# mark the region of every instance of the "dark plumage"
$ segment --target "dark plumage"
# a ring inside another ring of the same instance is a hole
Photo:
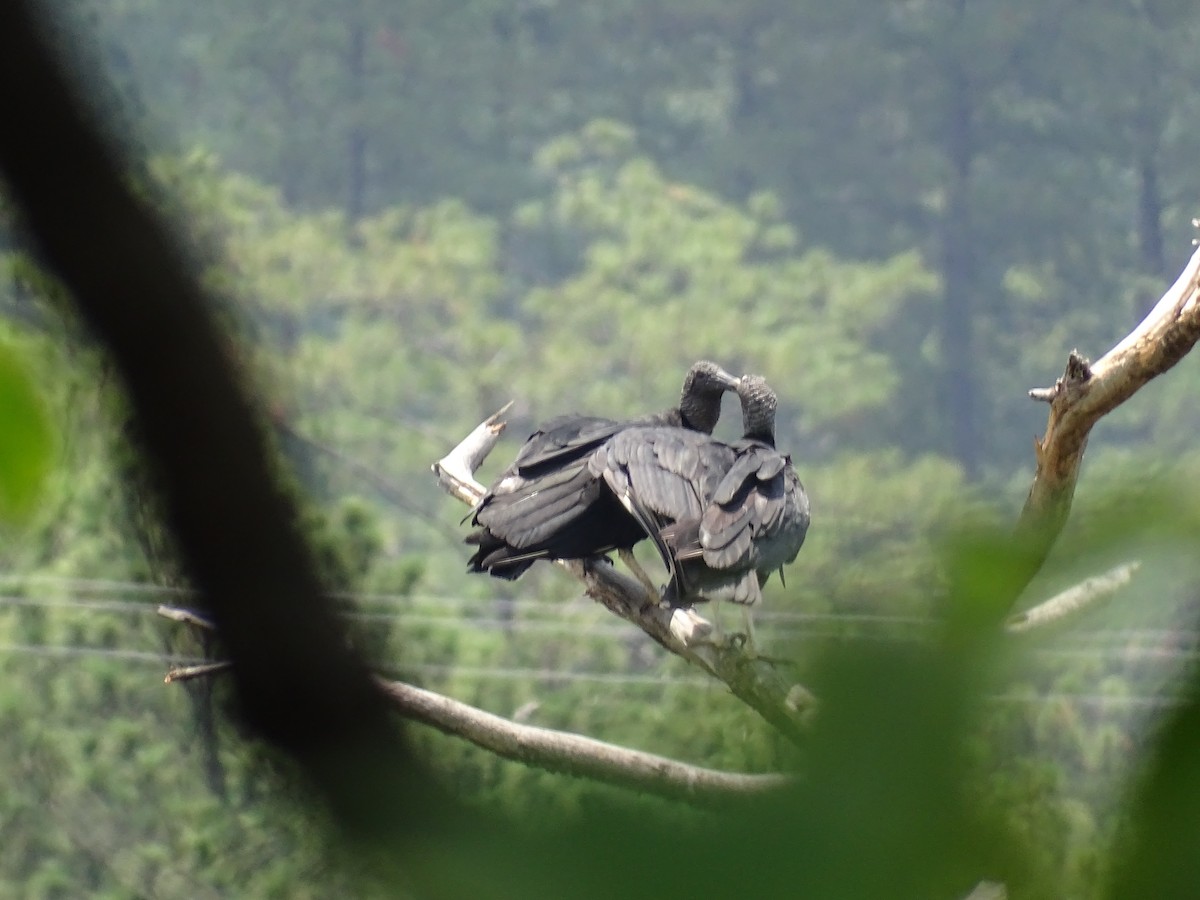
[[[690,433],[710,434],[718,421],[723,392],[736,388],[738,381],[714,363],[704,361],[693,364],[686,377],[678,407],[624,423],[597,417],[570,415],[553,418],[530,436],[510,465],[474,508],[471,522],[478,527],[466,540],[479,548],[469,559],[469,570],[509,579],[518,578],[537,559],[575,559],[615,550],[627,550],[647,535],[589,466],[589,459],[612,438],[626,429],[642,427],[671,427]]]
[[[760,376],[743,376],[738,391],[743,407],[744,437],[731,445],[704,435],[668,428],[636,428],[621,432],[592,457],[590,465],[654,542],[672,577],[663,598],[676,607],[701,599],[725,599],[748,605],[761,600],[761,587],[773,571],[794,560],[804,540],[810,520],[809,500],[788,457],[776,451],[774,444],[775,394]]]

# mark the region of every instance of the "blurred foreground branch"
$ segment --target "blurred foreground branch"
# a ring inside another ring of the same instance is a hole
[[[815,700],[805,688],[785,677],[779,664],[765,658],[753,656],[730,644],[720,646],[695,638],[706,635],[710,626],[691,610],[674,610],[645,606],[645,590],[639,582],[619,572],[603,557],[584,560],[564,560],[558,563],[583,583],[588,594],[615,614],[637,626],[667,650],[683,658],[726,684],[734,695],[751,707],[793,743],[802,744],[806,721],[815,708]],[[502,409],[480,424],[448,454],[431,466],[441,485],[461,502],[473,507],[487,490],[473,476],[503,433]]]
[[[208,301],[164,224],[128,188],[123,170],[56,63],[27,1],[0,3],[0,140],[0,172],[39,258],[62,280],[72,303],[114,360],[135,415],[138,429],[185,565],[230,650],[241,704],[247,724],[297,760],[346,821],[362,827],[397,825],[407,815],[400,789],[406,770],[402,747],[382,695],[346,641],[344,627],[322,595],[314,561],[299,532],[297,511],[275,477],[257,414],[228,357],[226,342],[208,311]]]

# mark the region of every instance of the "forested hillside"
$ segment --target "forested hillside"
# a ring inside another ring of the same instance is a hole
[[[495,476],[538,422],[566,410],[622,417],[668,407],[694,359],[764,375],[780,393],[779,436],[813,499],[813,527],[784,587],[773,578],[756,621],[766,652],[791,659],[820,695],[828,658],[902,658],[937,635],[966,534],[1005,535],[1028,491],[1046,411],[1026,391],[1052,383],[1072,347],[1096,357],[1130,331],[1189,257],[1200,179],[1196,163],[1200,14],[1190,3],[809,2],[469,2],[81,0],[60,11],[55,32],[99,91],[90,99],[130,161],[130,182],[175,224],[217,305],[233,357],[251,383],[329,585],[352,620],[356,644],[380,671],[504,715],[703,765],[748,773],[786,770],[806,757],[727,691],[591,601],[565,573],[541,563],[517,583],[466,574],[464,508],[442,493],[428,466],[510,398],[509,429],[480,478]],[[38,492],[0,501],[7,522],[0,557],[0,895],[32,897],[351,896],[372,891],[311,809],[289,792],[286,767],[241,734],[221,679],[163,686],[164,669],[209,653],[189,631],[156,615],[157,603],[187,605],[187,586],[158,513],[111,366],[64,307],[59,286],[24,247],[15,213],[0,205],[0,399],[36,396],[47,442],[27,455],[48,465]],[[1130,820],[1121,806],[1158,720],[1177,705],[1197,648],[1195,551],[1183,535],[1200,465],[1200,363],[1190,357],[1104,421],[1092,440],[1068,531],[1025,599],[1027,605],[1128,560],[1141,564],[1129,586],[1068,622],[989,646],[967,741],[973,799],[1023,858],[1013,897],[1100,897]],[[483,812],[546,825],[628,797],[620,791],[518,765],[414,725],[410,735],[448,793]],[[636,809],[694,827],[709,814],[639,797]],[[718,436],[738,435],[736,404],[728,399]]]

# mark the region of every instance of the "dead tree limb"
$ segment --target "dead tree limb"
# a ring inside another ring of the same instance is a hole
[[[225,660],[216,661],[185,666],[174,667],[168,671],[164,678],[164,683],[169,684],[173,683],[210,677],[215,674],[230,671],[233,665],[231,661]]]
[[[376,682],[390,706],[403,717],[429,725],[446,734],[467,741],[498,756],[547,771],[596,781],[625,789],[703,806],[718,806],[780,790],[793,783],[792,777],[780,773],[746,774],[710,769],[562,731],[520,724],[446,696],[399,681],[376,677]],[[207,678],[233,670],[233,663],[227,659],[170,668],[163,680],[168,684]],[[187,610],[160,605],[158,613],[168,619],[193,626],[212,627],[203,619],[198,620]]]
[[[1137,327],[1093,364],[1075,351],[1070,354],[1064,374],[1052,387],[1030,390],[1031,398],[1050,403],[1048,423],[1043,438],[1035,440],[1036,474],[1017,527],[1017,538],[1030,542],[1032,575],[1050,552],[1069,515],[1082,459],[1092,427],[1104,416],[1132,396],[1141,387],[1179,362],[1200,338],[1200,249],[1196,250],[1179,277]]]
[[[215,632],[217,628],[211,619],[191,609],[160,604],[156,610],[157,614],[163,617],[192,627],[202,631]]]
[[[1137,560],[1119,565],[1102,574],[1091,577],[1010,618],[1005,627],[1006,632],[1013,634],[1022,634],[1061,620],[1112,594],[1130,582],[1141,565]]]
[[[691,610],[671,610],[660,607],[645,607],[645,590],[639,582],[618,572],[607,560],[598,557],[585,560],[566,560],[559,563],[584,584],[587,593],[615,614],[637,626],[667,650],[683,658],[725,683],[734,694],[794,743],[802,743],[805,723],[815,707],[811,693],[785,675],[785,668],[768,659],[753,656],[732,645],[718,645],[701,640],[712,630],[708,623]],[[462,442],[431,467],[443,488],[462,502],[473,507],[486,491],[473,475],[496,444],[503,430],[502,409],[475,428]]]
[[[376,680],[386,699],[400,715],[466,741],[500,757],[546,771],[586,779],[629,790],[702,806],[719,806],[781,790],[795,782],[791,776],[779,773],[745,774],[712,769],[562,731],[520,724],[435,692],[398,681],[380,678]],[[163,680],[168,684],[210,677],[230,671],[233,664],[226,659],[209,663],[171,668]]]
[[[401,682],[382,680],[378,683],[395,708],[405,716],[462,739],[499,756],[545,770],[588,779],[670,799],[706,805],[724,804],[741,797],[751,797],[776,791],[792,783],[792,778],[779,774],[741,774],[710,769],[560,731],[516,723],[445,696]]]

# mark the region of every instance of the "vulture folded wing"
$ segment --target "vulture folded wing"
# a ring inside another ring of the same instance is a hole
[[[781,474],[789,463],[787,457],[774,451],[768,451],[766,447],[756,450],[755,455],[758,461],[758,466],[756,474],[757,479],[764,482],[772,480]]]
[[[710,507],[701,523],[700,540],[705,564],[714,570],[731,569],[749,562],[753,549],[754,529],[752,504],[747,503],[729,507]]]
[[[588,511],[598,494],[600,487],[581,464],[545,476],[519,490],[497,496],[476,514],[475,523],[505,536],[506,541],[515,548],[523,549],[545,541],[571,525]]]
[[[677,428],[634,428],[618,435],[593,457],[594,467],[618,497],[624,497],[652,512],[666,523],[702,516],[706,498],[719,475],[717,471],[730,454],[726,446],[705,435]]]
[[[548,467],[564,465],[588,455],[619,431],[624,426],[616,421],[599,417],[571,416],[560,416],[546,423],[525,442],[511,467],[512,471],[524,476],[535,475]]]
[[[784,562],[790,563],[795,560],[804,542],[811,519],[811,511],[809,498],[795,470],[789,467],[785,475],[785,501],[781,527],[788,535],[787,542],[790,551]]]
[[[705,435],[679,428],[663,427],[631,428],[616,436],[591,458],[591,466],[652,540],[674,583],[678,575],[680,532],[672,527],[682,522],[692,522],[692,534],[703,513],[706,502],[725,469],[732,463],[733,455],[728,446]]]
[[[731,464],[724,472],[720,481],[712,493],[712,502],[720,506],[733,502],[735,497],[757,478],[759,462],[753,455],[746,452],[744,447],[738,447],[732,450],[736,455]]]
[[[504,578],[518,578],[534,558],[575,559],[615,550],[630,549],[647,534],[656,537],[665,510],[696,507],[687,480],[702,461],[688,442],[663,444],[665,464],[657,459],[655,448],[630,445],[627,453],[610,456],[605,450],[612,439],[630,429],[674,429],[707,437],[718,422],[723,394],[741,383],[714,363],[700,360],[688,370],[678,406],[622,423],[595,416],[565,415],[549,420],[529,437],[512,462],[469,514],[478,529],[465,539],[479,549],[469,560],[470,571],[487,571]],[[644,502],[634,484],[648,486]]]

